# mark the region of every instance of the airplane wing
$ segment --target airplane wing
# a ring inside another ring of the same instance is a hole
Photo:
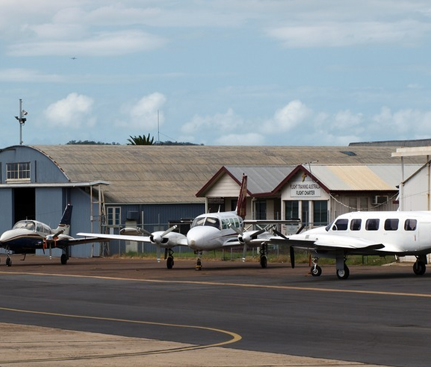
[[[320,235],[316,237],[312,236],[294,235],[284,238],[279,236],[275,236],[270,239],[269,242],[275,244],[283,244],[302,249],[327,251],[342,250],[347,251],[352,253],[357,252],[361,252],[367,250],[377,250],[384,249],[390,251],[390,249],[386,249],[385,245],[360,238],[355,238],[342,236],[324,235]]]
[[[76,234],[79,236],[88,237],[89,237],[93,238],[93,242],[95,242],[94,238],[96,241],[100,241],[101,239],[110,240],[123,240],[127,241],[146,242],[151,242],[151,241],[149,236],[133,235],[120,235],[112,234],[90,233],[85,233],[81,232]]]

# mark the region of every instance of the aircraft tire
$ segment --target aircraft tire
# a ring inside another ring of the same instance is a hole
[[[350,273],[349,268],[345,265],[344,264],[344,269],[337,269],[336,272],[338,279],[342,279],[343,280],[348,278]]]
[[[260,264],[262,268],[267,268],[267,257],[265,256],[261,256],[260,260]]]
[[[68,260],[68,256],[66,254],[62,254],[60,260],[61,260],[61,264],[64,265],[66,265]]]
[[[167,259],[167,267],[168,269],[172,269],[174,265],[174,258],[171,256],[170,255]]]
[[[12,262],[11,258],[7,258],[6,260],[6,264],[8,267],[12,266]]]
[[[416,261],[413,266],[413,270],[415,275],[424,275],[426,271],[426,266],[424,262],[420,261]]]
[[[316,276],[316,277],[321,275],[322,274],[322,270],[320,266],[318,265],[314,266],[312,266],[311,270],[311,274],[312,276]]]

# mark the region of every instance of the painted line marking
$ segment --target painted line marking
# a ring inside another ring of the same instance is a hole
[[[328,288],[306,287],[294,286],[272,285],[247,284],[243,283],[230,283],[224,282],[202,281],[178,280],[143,279],[123,278],[104,276],[97,276],[66,274],[32,273],[22,272],[12,272],[14,273],[0,271],[0,274],[13,275],[11,274],[24,275],[30,275],[64,277],[97,279],[108,280],[154,283],[183,284],[200,285],[223,286],[250,288],[261,288],[287,290],[305,291],[324,292],[342,293],[361,294],[368,294],[388,296],[413,297],[420,298],[431,298],[431,294],[424,294],[400,292],[377,291],[367,290],[340,289]]]
[[[12,360],[10,361],[0,360],[0,364],[32,362],[57,361],[82,360],[134,356],[140,356],[156,354],[172,353],[195,350],[205,349],[224,346],[230,344],[240,341],[243,338],[238,334],[233,332],[215,328],[189,325],[162,323],[147,321],[102,317],[81,315],[65,314],[51,312],[28,310],[4,307],[0,307],[0,311],[23,313],[38,315],[82,319],[86,319],[115,322],[144,325],[151,325],[182,328],[188,328],[214,332],[230,336],[230,339],[217,343],[202,345],[195,345],[141,352],[118,353],[106,355],[90,355],[70,357],[57,357],[38,359]]]

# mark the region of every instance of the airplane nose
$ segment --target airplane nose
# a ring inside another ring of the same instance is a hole
[[[206,226],[199,226],[191,228],[187,234],[187,242],[189,247],[194,250],[203,250],[210,249],[213,245],[214,239],[220,234],[217,228]]]

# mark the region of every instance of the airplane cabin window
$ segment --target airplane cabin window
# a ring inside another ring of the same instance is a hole
[[[350,224],[350,230],[355,231],[359,231],[361,228],[362,220],[360,219],[352,219],[352,220]]]
[[[368,219],[366,222],[366,230],[371,231],[377,231],[379,228],[379,219]]]
[[[348,226],[348,220],[346,219],[338,219],[334,224],[333,223],[332,230],[337,231],[347,230]]]
[[[404,226],[404,229],[407,231],[412,231],[416,230],[417,226],[417,220],[413,219],[406,219]]]
[[[398,230],[399,223],[399,219],[386,219],[385,221],[384,228],[385,230],[390,231],[394,231]]]

